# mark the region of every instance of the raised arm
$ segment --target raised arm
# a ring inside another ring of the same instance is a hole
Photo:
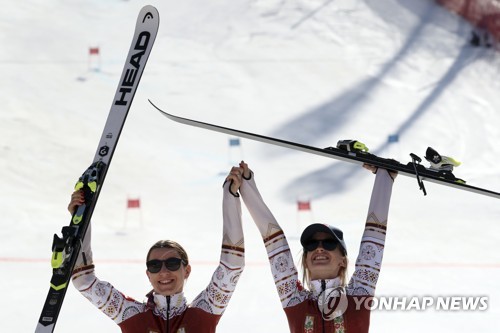
[[[82,243],[81,252],[77,260],[72,276],[72,280],[73,284],[78,291],[94,305],[117,324],[127,319],[132,315],[138,312],[142,312],[144,307],[143,304],[127,297],[115,288],[108,282],[99,280],[95,274],[91,246],[91,223],[87,230],[86,235]],[[71,201],[68,207],[69,212],[74,213],[75,208],[83,203],[83,194],[78,191],[73,193]]]
[[[192,307],[198,307],[217,315],[223,314],[234,291],[238,280],[244,268],[244,240],[241,217],[241,203],[237,191],[237,187],[230,191],[231,187],[235,182],[230,181],[234,177],[230,175],[224,184],[223,189],[223,222],[222,243],[220,261],[219,265],[213,275],[210,283],[206,289],[192,302]]]
[[[379,169],[376,173],[375,183],[373,188],[364,231],[361,242],[360,249],[355,265],[355,271],[351,279],[347,288],[347,293],[353,295],[374,295],[376,286],[380,271],[383,257],[389,208],[395,174],[390,174],[386,169]]]
[[[277,221],[263,200],[257,188],[253,173],[249,170],[247,165],[242,162],[246,176],[243,181],[240,191],[244,202],[260,232],[264,242],[268,256],[273,277],[283,308],[294,305],[295,301],[299,301],[298,275],[289,246],[284,233]]]

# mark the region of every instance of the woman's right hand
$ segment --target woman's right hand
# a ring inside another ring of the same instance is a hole
[[[363,166],[366,169],[370,171],[374,174],[376,174],[378,170],[378,167],[368,164],[364,163]],[[397,171],[387,170],[387,171],[392,179],[394,181],[398,174],[398,172]]]
[[[226,182],[228,181],[232,182],[230,184],[230,191],[233,195],[237,196],[237,193],[240,187],[242,180],[243,169],[240,167],[235,167],[237,166],[233,167],[232,167],[227,177],[226,178]]]
[[[68,206],[68,211],[69,211],[71,215],[73,215],[77,208],[79,206],[85,203],[83,190],[78,190],[74,192],[73,192],[71,196],[71,200]]]
[[[237,192],[238,192],[242,182],[242,177],[246,179],[250,179],[251,175],[251,172],[247,164],[243,161],[241,161],[239,165],[240,166],[234,166],[230,171],[230,172],[226,178],[226,181],[231,181],[231,185],[230,190],[235,196]]]

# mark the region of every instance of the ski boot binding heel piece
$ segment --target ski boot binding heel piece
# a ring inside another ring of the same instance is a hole
[[[426,151],[425,159],[430,163],[430,170],[437,171],[440,178],[464,184],[467,182],[454,176],[452,172],[454,168],[460,166],[461,162],[458,161],[451,157],[445,156],[440,155],[437,151],[430,147],[428,147]]]

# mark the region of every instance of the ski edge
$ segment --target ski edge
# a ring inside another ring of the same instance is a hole
[[[373,164],[378,167],[397,171],[402,175],[416,179],[416,175],[413,168],[400,162],[375,156],[378,160],[374,162],[373,158],[360,156],[355,153],[343,152],[339,154],[338,149],[334,148],[330,150],[309,146],[294,142],[229,128],[195,120],[177,116],[166,112],[153,103],[149,98],[149,103],[163,115],[169,119],[178,123],[236,136],[256,141],[317,155],[360,165],[367,164]],[[495,198],[500,199],[500,193],[486,189],[464,184],[458,183],[441,178],[429,176],[425,174],[420,174],[420,179],[440,185],[443,185]]]

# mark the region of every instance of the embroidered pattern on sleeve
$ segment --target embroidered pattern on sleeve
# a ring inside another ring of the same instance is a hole
[[[135,315],[144,311],[145,307],[143,303],[138,302],[130,298],[125,297],[121,292],[116,289],[108,282],[102,281],[95,277],[93,269],[87,271],[83,270],[73,275],[73,282],[78,289],[80,293],[99,309],[116,323],[118,324]]]
[[[230,299],[234,291],[239,278],[243,269],[242,267],[234,268],[227,267],[223,262],[221,262],[214,273],[211,281],[207,288],[196,297],[190,306],[199,308],[211,314],[222,315],[229,302]]]
[[[283,308],[290,307],[295,305],[303,301],[307,297],[307,293],[300,293],[298,286],[298,273],[293,260],[288,243],[284,234],[280,227],[269,223],[268,230],[268,237],[264,238],[265,247],[267,251],[273,277]]]
[[[387,225],[387,221],[380,221],[373,212],[368,215],[364,233],[362,239],[359,254],[355,266],[356,268],[347,288],[348,294],[353,295],[374,295],[374,294],[380,271],[383,254],[385,239]]]

